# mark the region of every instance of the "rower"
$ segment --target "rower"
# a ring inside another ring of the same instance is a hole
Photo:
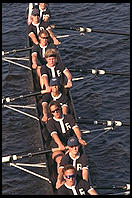
[[[58,78],[52,78],[50,81],[51,92],[46,94],[42,95],[42,101],[43,115],[42,120],[43,122],[47,122],[48,118],[48,105],[52,100],[54,101],[58,101],[60,104],[62,109],[62,113],[66,115],[68,111],[68,97],[60,92],[60,83]]]
[[[39,34],[38,35],[39,43],[38,45],[34,45],[32,51],[32,69],[36,69],[38,77],[39,79],[41,74],[41,69],[42,65],[46,64],[45,55],[45,53],[46,49],[51,48],[56,48],[56,46],[54,45],[52,40],[48,32],[49,31],[44,30],[40,30]]]
[[[51,13],[48,7],[48,3],[39,3],[40,17],[40,21],[45,20],[43,21],[49,22],[49,20],[51,17]]]
[[[98,195],[98,193],[93,189],[95,188],[90,187],[90,184],[84,180],[77,177],[77,175],[76,170],[74,166],[70,164],[68,164],[64,166],[62,173],[63,173],[63,177],[65,181],[63,185],[59,188],[58,187],[57,194],[60,195],[89,195],[87,194],[94,195]]]
[[[52,118],[49,118],[49,119],[46,125],[50,135],[51,135],[52,139],[50,143],[51,148],[59,148],[59,151],[53,152],[52,155],[52,159],[56,161],[57,165],[57,172],[60,165],[61,160],[64,155],[65,148],[67,144],[67,142],[70,136],[76,135],[80,144],[84,146],[86,143],[82,138],[81,132],[72,115],[71,114],[63,115],[62,112],[60,104],[56,101],[51,101],[49,105],[49,110],[52,115]]]
[[[35,44],[37,45],[39,43],[38,39],[38,35],[40,30],[45,29],[49,32],[51,38],[52,38],[55,45],[59,45],[60,43],[56,38],[51,29],[51,27],[50,27],[48,22],[42,21],[40,24],[39,20],[40,16],[40,12],[39,10],[35,8],[36,9],[33,9],[31,16],[32,21],[31,24],[28,25],[27,30],[28,35],[30,39],[30,42],[32,42],[32,45]]]
[[[80,148],[80,144],[78,140],[75,136],[71,137],[70,137],[67,142],[67,147],[69,151],[67,154],[62,157],[60,164],[58,177],[56,185],[56,188],[60,187],[63,183],[62,171],[64,167],[64,165],[68,164],[72,164],[76,169],[77,171],[77,175],[81,178],[87,181],[88,183],[88,162],[86,154],[84,154],[84,151],[83,153],[81,146]]]
[[[45,57],[47,64],[43,66],[41,72],[42,78],[40,82],[41,88],[43,89],[44,85],[48,91],[50,88],[49,83],[51,78],[58,77],[61,83],[62,86],[63,84],[63,80],[65,75],[67,81],[64,87],[67,88],[71,88],[72,86],[72,76],[69,70],[65,67],[64,66],[62,63],[62,62],[59,57],[59,52],[58,50],[54,48],[49,48],[51,49],[47,49],[45,53]]]
[[[42,22],[43,19],[45,22],[49,22],[50,16],[51,18],[51,13],[48,7],[48,3],[29,3],[28,14],[28,24],[31,24],[32,18],[31,16],[32,10],[36,8],[37,9],[39,9],[40,13],[40,17],[39,21]]]

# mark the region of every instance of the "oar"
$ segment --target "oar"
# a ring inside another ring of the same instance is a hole
[[[59,29],[63,29],[68,30],[78,31],[82,33],[87,33],[88,31],[88,33],[92,32],[101,33],[110,34],[123,35],[128,36],[131,34],[129,33],[122,32],[110,31],[98,30],[89,28],[81,27],[66,26],[52,25],[51,24],[51,28]]]
[[[13,53],[26,51],[30,50],[34,47],[27,47],[29,48],[16,49],[10,51],[4,52],[6,51],[2,51],[2,56]]]
[[[79,118],[81,117],[77,118],[77,122],[81,124],[89,124],[100,125],[113,126],[111,127],[117,126],[115,127],[119,126],[117,127],[122,126],[130,126],[130,123],[126,122],[117,121],[109,120],[99,120],[97,121],[89,120],[86,118]]]
[[[126,184],[121,186],[116,185],[108,186],[104,187],[106,186],[93,186],[94,189],[117,189],[130,190],[130,184]]]
[[[71,68],[70,71],[73,72],[78,72],[87,73],[91,73],[95,75],[118,75],[123,76],[130,77],[130,74],[129,73],[119,72],[113,72],[104,70],[100,69],[102,70],[98,69],[83,69],[79,68],[81,69],[76,68],[78,69]]]
[[[38,95],[47,93],[47,91],[45,90],[41,90],[41,91],[27,94],[25,95],[21,95],[16,97],[10,98],[11,97],[2,98],[2,103],[3,105],[6,101],[8,103],[13,101],[19,99],[30,97]]]
[[[27,157],[30,157],[38,155],[45,154],[52,152],[54,152],[60,150],[59,148],[53,148],[50,150],[46,150],[33,153],[29,153],[24,155],[16,156],[18,155],[11,155],[3,157],[2,158],[2,163],[10,162],[11,160],[15,160],[13,161]]]

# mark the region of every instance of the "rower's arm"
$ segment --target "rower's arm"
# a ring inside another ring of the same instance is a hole
[[[86,145],[86,144],[85,140],[82,139],[82,135],[80,130],[78,126],[74,126],[73,129],[77,137],[80,144],[84,146]]]
[[[48,106],[47,102],[43,102],[42,105],[43,111],[43,115],[42,120],[43,122],[47,122],[48,116],[47,114],[48,110],[47,108]]]
[[[95,188],[92,188],[88,190],[88,193],[91,195],[98,195],[98,193],[93,189]]]
[[[57,179],[56,185],[56,189],[60,188],[64,183],[63,178],[63,174],[62,169],[64,168],[60,167],[59,166]]]
[[[47,75],[42,75],[42,77],[40,79],[40,85],[43,90],[44,86],[46,87],[47,92],[50,92],[51,90],[50,85],[49,87],[48,79]]]
[[[51,38],[53,39],[54,45],[59,45],[60,43],[55,36],[51,29],[52,28],[48,28],[46,29],[49,33]]]
[[[82,173],[82,178],[88,182],[88,169],[87,168],[83,168]]]
[[[69,70],[66,68],[64,71],[65,76],[66,76],[69,81],[72,81],[72,76]]]
[[[74,126],[73,129],[79,141],[81,138],[81,133],[78,126]]]
[[[37,64],[37,74],[40,79],[41,76],[41,66],[38,66]]]
[[[37,53],[32,53],[32,68],[35,69],[37,68]]]
[[[72,87],[72,76],[69,70],[67,68],[66,70],[65,68],[64,73],[67,78],[67,86],[66,84],[65,88],[69,88]]]
[[[65,147],[62,143],[60,139],[57,134],[58,133],[54,133],[53,132],[52,137],[58,146],[60,150],[65,150]]]
[[[62,107],[62,111],[63,115],[67,115],[68,109],[68,107],[64,105]]]
[[[32,32],[28,34],[30,35],[29,36],[32,40],[34,44],[38,45],[39,43],[34,33]]]

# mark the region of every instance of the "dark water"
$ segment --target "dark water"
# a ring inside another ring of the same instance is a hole
[[[54,31],[56,35],[69,34],[71,37],[60,39],[62,43],[59,48],[65,65],[69,68],[97,68],[115,72],[129,72],[130,68],[130,41],[129,37],[109,34],[90,33],[82,36],[77,32],[62,30]],[[96,77],[91,74],[82,74],[88,77],[81,81],[74,82],[72,92],[74,102],[77,116],[85,117],[89,119],[98,120],[108,119],[119,120],[123,122],[130,122],[130,79],[119,76],[108,76]],[[90,163],[91,176],[93,183],[97,185],[110,186],[114,184],[123,185],[130,182],[130,127],[117,127],[114,131],[110,131],[106,134],[89,143],[86,147],[86,152],[88,155]],[[52,15],[52,23],[63,25],[69,25],[90,27],[94,29],[109,30],[116,30],[119,32],[130,32],[130,4],[126,3],[51,3],[50,8]],[[4,108],[2,111],[2,156],[17,153],[25,153],[37,151],[41,146],[38,133],[38,123],[34,120],[11,110]],[[28,5],[25,3],[2,3],[2,49],[6,51],[14,49],[22,48],[26,46],[26,26],[25,11]],[[48,193],[48,189],[47,182],[41,179],[21,171],[15,168],[4,165],[2,167],[2,194],[7,195],[43,195]],[[2,96],[15,96],[32,91],[32,81],[30,71],[2,61]],[[34,104],[34,98],[28,98],[28,99],[16,101],[14,104]],[[30,168],[41,175],[47,176],[47,169],[34,168]],[[80,126],[81,129],[96,129],[103,128],[85,124]],[[85,140],[89,141],[100,133],[93,133],[88,135],[84,135]],[[23,161],[32,162],[39,162],[42,157],[35,157]],[[83,75],[80,73],[72,73],[73,77],[78,77]],[[99,193],[105,194],[112,191],[105,190],[105,191],[98,190]],[[35,115],[35,110],[22,110]],[[20,62],[27,65],[27,62]]]

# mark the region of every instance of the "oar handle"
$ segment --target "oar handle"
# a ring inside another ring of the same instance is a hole
[[[111,31],[107,31],[99,30],[91,29],[91,32],[102,33],[108,34],[112,34],[121,35],[130,36],[130,34],[129,33],[119,32]],[[87,28],[86,27],[86,29],[87,29]]]
[[[61,151],[61,149],[59,148],[54,148],[53,147],[52,152]],[[65,149],[66,150],[69,148],[66,146]]]
[[[124,189],[129,190],[130,190],[130,184],[126,184],[126,188]]]
[[[18,158],[18,156],[14,155],[10,156],[12,155],[8,156],[2,157],[2,163],[10,162],[11,158],[13,160],[17,160]]]

